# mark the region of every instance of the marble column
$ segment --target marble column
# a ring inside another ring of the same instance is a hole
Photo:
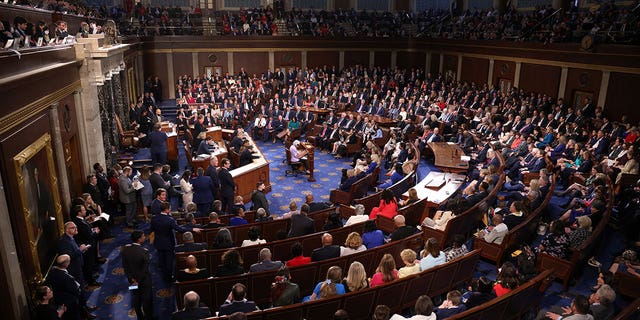
[[[127,75],[126,68],[123,68],[119,73],[120,81],[122,89],[121,96],[122,104],[122,108],[118,114],[120,118],[123,129],[128,130],[130,129],[129,120],[129,115],[130,105],[128,92],[129,84],[127,80]]]

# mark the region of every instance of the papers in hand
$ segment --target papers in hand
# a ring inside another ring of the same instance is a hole
[[[139,190],[144,188],[144,185],[140,182],[136,180],[136,181],[132,182],[134,183],[132,184],[135,190]]]
[[[460,160],[466,162],[470,161],[471,157],[470,156],[466,156],[464,155],[460,157]]]
[[[104,219],[105,221],[109,221],[110,217],[110,215],[106,213],[104,213],[104,212],[100,214],[99,217],[100,218]]]

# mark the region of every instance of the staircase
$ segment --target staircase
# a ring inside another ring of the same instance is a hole
[[[337,24],[337,25],[343,27],[347,36],[352,37],[356,36],[356,32],[353,26],[350,22],[342,22]]]

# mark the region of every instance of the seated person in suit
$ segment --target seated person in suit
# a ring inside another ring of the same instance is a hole
[[[224,226],[225,225],[221,224],[217,213],[215,212],[211,212],[209,215],[209,222],[203,226],[203,228],[208,229],[215,228],[219,228]]]
[[[346,172],[346,176],[347,176],[346,180],[342,183],[340,184],[339,188],[341,191],[348,192],[353,184],[358,180],[357,169],[348,169]]]
[[[237,216],[232,217],[230,220],[230,226],[236,226],[241,225],[248,224],[248,221],[244,218],[245,216],[244,209],[242,208],[238,208],[237,215]]]
[[[314,202],[314,198],[312,194],[308,193],[305,197],[305,202],[309,207],[309,212],[314,212],[322,210],[331,207],[332,203],[324,202]]]
[[[215,142],[211,136],[207,136],[206,139],[201,141],[196,152],[195,156],[198,156],[209,155],[214,152],[216,146]]]
[[[186,259],[187,268],[179,270],[176,276],[177,281],[188,281],[207,278],[209,277],[209,271],[205,268],[201,269],[197,267],[197,260],[195,256],[189,255]]]
[[[185,223],[184,227],[191,228],[202,228],[202,226],[201,225],[197,223],[194,213],[189,213],[185,214]]]
[[[396,230],[390,234],[390,240],[395,241],[403,239],[412,235],[420,231],[414,226],[407,226],[405,221],[405,217],[402,215],[396,215],[393,219],[396,226]]]
[[[254,311],[259,310],[254,301],[246,301],[247,289],[245,285],[240,283],[236,283],[232,288],[232,290],[224,304],[220,306],[218,316],[230,315],[236,312],[242,312],[246,313]]]
[[[190,291],[185,294],[184,299],[184,309],[177,311],[173,313],[171,319],[174,320],[199,319],[204,318],[211,317],[211,313],[207,306],[203,306],[201,307],[199,295],[195,291]]]
[[[194,237],[192,233],[193,232],[185,232],[183,235],[183,243],[175,246],[175,252],[188,252],[206,250],[208,246],[207,243],[195,243],[194,241]]]
[[[254,264],[250,266],[250,272],[257,272],[273,270],[277,270],[283,266],[283,263],[280,261],[271,261],[272,254],[269,248],[262,248],[259,253],[260,262]]]
[[[311,234],[315,232],[315,222],[310,218],[307,215],[309,208],[308,204],[303,204],[299,213],[291,215],[290,229],[288,233],[287,237],[291,238]],[[294,204],[296,202],[291,202]]]
[[[447,299],[434,311],[439,319],[445,319],[462,312],[466,310],[466,306],[462,302],[462,295],[458,290],[454,290],[447,293]]]
[[[239,160],[240,161],[239,165],[242,166],[250,164],[253,162],[253,159],[257,159],[261,156],[255,155],[254,156],[254,151],[253,147],[248,140],[244,140],[243,145],[241,148]]]
[[[312,261],[317,262],[315,261],[320,261],[333,258],[340,256],[340,247],[336,245],[333,245],[333,239],[332,235],[328,233],[324,233],[322,236],[322,247],[313,250],[311,257]]]

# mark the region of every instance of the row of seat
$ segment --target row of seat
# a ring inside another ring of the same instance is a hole
[[[474,248],[478,249],[482,249],[482,257],[490,261],[495,262],[496,266],[500,266],[505,254],[516,248],[519,245],[523,243],[528,243],[532,236],[536,234],[536,227],[541,218],[542,214],[546,209],[554,193],[557,180],[557,174],[552,176],[552,181],[548,191],[540,206],[528,215],[525,220],[514,228],[508,231],[501,244],[489,243],[478,238],[474,242]]]
[[[392,312],[399,312],[404,308],[412,306],[420,295],[437,296],[470,281],[479,258],[479,251],[476,250],[454,260],[419,273],[375,287],[330,298],[261,311],[247,314],[248,319],[277,319],[281,320],[296,319],[318,320],[331,319],[335,310],[340,309],[349,310],[350,319],[370,319],[377,305],[382,304],[389,306]],[[293,281],[299,281],[296,275],[292,274]]]
[[[406,248],[412,248],[418,251],[422,244],[421,235],[417,234],[402,240],[389,243],[379,247],[354,254],[311,263],[301,266],[294,267],[290,269],[292,281],[300,285],[301,295],[310,295],[318,282],[325,278],[327,270],[332,266],[338,266],[342,268],[345,275],[351,263],[357,260],[363,264],[368,275],[373,275],[379,262],[384,254],[391,254],[398,264],[402,263],[399,253]],[[221,305],[227,297],[230,289],[236,283],[243,283],[248,286],[249,298],[259,304],[269,303],[270,284],[272,283],[277,270],[231,276],[182,282],[176,283],[177,296],[181,296],[188,291],[193,290],[199,293],[203,302],[212,307]],[[178,301],[179,307],[182,302]]]
[[[536,269],[539,273],[544,270],[552,270],[555,278],[563,281],[564,291],[567,291],[570,280],[576,271],[582,267],[595,249],[598,244],[600,239],[603,235],[604,230],[608,223],[614,204],[614,188],[611,180],[607,177],[608,193],[608,200],[605,212],[603,213],[602,217],[590,236],[578,248],[571,248],[567,259],[555,257],[545,253],[540,253],[537,258],[536,265]]]

